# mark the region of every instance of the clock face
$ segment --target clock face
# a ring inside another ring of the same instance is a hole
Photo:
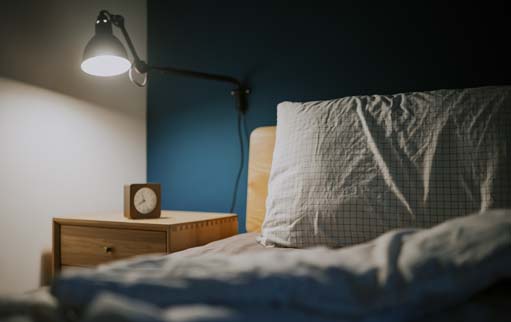
[[[147,187],[143,187],[136,192],[134,196],[134,205],[136,210],[141,214],[145,215],[150,213],[156,208],[157,204],[157,194],[151,189]]]

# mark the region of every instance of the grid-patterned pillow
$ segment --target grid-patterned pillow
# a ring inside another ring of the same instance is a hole
[[[266,205],[267,211],[260,238],[262,244],[290,247],[307,247],[317,245],[339,247],[367,241],[390,229],[401,227],[429,227],[451,218],[490,208],[511,206],[510,161],[511,87],[484,87],[472,89],[409,93],[386,96],[370,96],[348,97],[336,100],[302,103],[285,102],[278,105],[277,134]]]

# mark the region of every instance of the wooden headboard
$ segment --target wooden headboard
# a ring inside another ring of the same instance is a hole
[[[265,204],[268,191],[268,183],[272,161],[275,140],[276,126],[258,127],[251,133],[250,138],[248,173],[247,208],[246,211],[246,230],[249,232],[259,232],[265,216]]]

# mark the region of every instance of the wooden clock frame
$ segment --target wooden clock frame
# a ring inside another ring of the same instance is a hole
[[[142,219],[159,218],[161,215],[161,185],[154,183],[147,183],[143,184],[128,184],[124,186],[124,217],[131,219]],[[156,193],[157,197],[157,203],[155,209],[151,212],[147,214],[142,214],[137,211],[134,204],[134,197],[136,192],[140,189],[146,187],[152,189]]]

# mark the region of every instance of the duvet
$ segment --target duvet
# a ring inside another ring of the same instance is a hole
[[[402,229],[391,231],[367,243],[340,249],[315,248],[289,252],[263,252],[247,255],[206,255],[195,257],[174,256],[144,257],[102,266],[96,269],[64,272],[51,288],[52,301],[32,301],[25,299],[0,300],[0,318],[19,317],[68,321],[510,321],[506,312],[511,302],[509,283],[511,276],[511,210],[493,210],[451,220],[429,229]]]

